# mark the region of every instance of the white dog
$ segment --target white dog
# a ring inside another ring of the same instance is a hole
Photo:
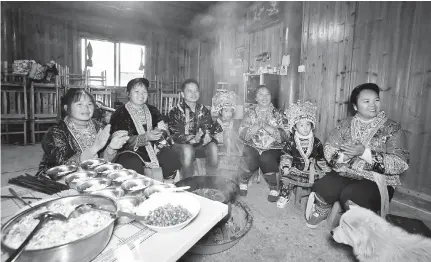
[[[383,262],[389,261],[393,262],[422,261],[431,261],[431,239],[415,234],[411,234],[402,229],[391,224],[381,217],[376,214],[372,211],[356,205],[350,205],[348,211],[341,216],[340,225],[331,232],[333,238],[336,242],[352,246],[355,255],[360,262],[370,262],[374,261]]]

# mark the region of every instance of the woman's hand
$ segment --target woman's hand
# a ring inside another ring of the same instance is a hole
[[[163,135],[161,131],[160,130],[156,128],[156,129],[149,131],[145,133],[147,141],[155,141],[159,140],[162,136]]]
[[[112,139],[109,145],[110,148],[116,150],[117,150],[121,149],[124,145],[130,138],[128,135],[128,132],[124,130],[118,130],[120,131],[116,131],[112,136]]]
[[[110,136],[110,131],[111,125],[109,124],[104,127],[106,128],[101,129],[98,133],[96,137],[95,141],[92,147],[93,147],[97,154],[102,148],[104,148]]]
[[[360,156],[364,153],[365,149],[365,147],[361,144],[343,144],[342,146],[341,144],[341,149],[343,152],[347,157],[348,158],[352,158],[356,156]]]

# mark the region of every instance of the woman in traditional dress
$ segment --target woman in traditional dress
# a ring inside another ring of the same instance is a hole
[[[62,120],[56,125],[50,128],[45,135],[42,141],[42,146],[44,153],[42,160],[39,167],[38,175],[44,172],[48,169],[60,165],[79,164],[84,161],[92,158],[101,157],[111,161],[115,155],[114,152],[123,146],[129,138],[126,133],[119,133],[113,136],[108,146],[106,145],[110,137],[110,125],[105,126],[102,130],[100,123],[92,119],[95,107],[95,101],[92,95],[83,89],[72,88],[68,90],[62,99],[61,103],[62,109]]]
[[[278,201],[280,186],[279,165],[281,153],[281,149],[283,148],[285,139],[287,138],[286,128],[287,122],[282,112],[274,107],[271,102],[271,94],[267,87],[261,84],[255,91],[255,96],[257,104],[250,108],[245,114],[239,129],[239,135],[241,140],[244,144],[243,155],[240,168],[240,194],[244,196],[247,194],[248,182],[254,172],[260,168],[266,181],[269,185],[270,191],[268,195],[268,201],[273,202]]]
[[[178,155],[170,147],[166,142],[167,132],[167,122],[155,106],[147,104],[149,81],[144,78],[137,78],[128,82],[127,89],[129,100],[126,104],[118,108],[111,117],[111,131],[114,135],[117,132],[126,131],[130,138],[124,147],[119,150],[115,162],[123,165],[123,167],[134,170],[141,174],[144,174],[144,168],[161,168],[164,179],[170,178],[181,166]]]
[[[401,184],[398,176],[408,169],[409,154],[406,144],[405,135],[400,125],[392,120],[388,119],[385,113],[381,108],[378,85],[371,83],[367,83],[357,86],[351,93],[350,101],[357,114],[341,122],[339,126],[332,131],[324,147],[325,158],[334,171],[328,174],[314,183],[308,203],[306,212],[307,226],[311,228],[317,227],[328,215],[333,204],[338,200],[344,209],[349,209],[346,204],[349,200],[361,206],[372,210],[384,217],[388,210],[389,202],[393,196],[395,187]]]
[[[216,93],[213,99],[213,110],[218,116],[218,117],[213,126],[214,137],[217,141],[219,146],[219,168],[229,170],[235,171],[235,177],[237,174],[238,169],[243,146],[239,138],[238,133],[240,122],[235,122],[234,117],[236,106],[237,96],[233,91],[221,90]]]

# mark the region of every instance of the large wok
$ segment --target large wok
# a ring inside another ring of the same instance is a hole
[[[224,219],[220,222],[224,222],[230,218],[231,208],[231,204],[235,201],[237,196],[239,192],[239,188],[238,184],[231,180],[222,176],[192,176],[194,177],[189,177],[175,183],[176,187],[186,186],[190,186],[189,192],[193,192],[194,190],[203,188],[216,189],[222,192],[226,200],[223,203],[228,205],[228,213]]]
[[[108,225],[96,232],[85,237],[66,244],[42,249],[36,249],[24,250],[18,260],[20,262],[42,261],[45,262],[87,262],[92,260],[100,253],[101,253],[108,243],[112,235],[114,227],[114,219]],[[85,203],[92,203],[99,207],[103,207],[112,211],[117,212],[117,204],[111,199],[103,196],[89,195],[79,195],[75,196],[70,196],[52,200],[42,203],[26,210],[15,216],[2,226],[1,230],[2,238],[1,244],[2,248],[10,254],[16,250],[4,243],[3,239],[12,226],[20,221],[21,218],[44,206],[48,206],[55,203],[77,205]]]

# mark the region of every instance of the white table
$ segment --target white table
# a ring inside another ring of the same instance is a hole
[[[151,233],[149,237],[144,233],[140,236],[143,240],[139,241],[138,229],[131,230],[136,226],[146,228],[146,227],[136,222],[131,222],[135,224],[128,224],[123,228],[130,228],[129,231],[123,232],[125,239],[129,237],[127,234],[131,236],[136,235],[138,239],[134,239],[134,243],[139,243],[139,249],[135,251],[135,258],[137,258],[136,252],[139,256],[139,261],[148,262],[166,262],[177,261],[183,255],[228,213],[228,206],[222,203],[210,200],[206,198],[193,194],[198,200],[201,205],[200,213],[192,222],[179,232],[167,233]],[[1,208],[2,214],[2,225],[24,206],[20,201],[15,199],[11,200],[2,199],[2,204]],[[0,188],[3,195],[8,195],[8,188],[11,187],[15,189],[20,196],[57,197],[57,195],[49,196],[22,188],[13,185]],[[119,258],[126,256],[116,253],[116,261],[128,261]],[[110,243],[118,239],[113,237]],[[192,194],[192,193],[185,192],[181,194]],[[115,261],[110,258],[109,261]]]

